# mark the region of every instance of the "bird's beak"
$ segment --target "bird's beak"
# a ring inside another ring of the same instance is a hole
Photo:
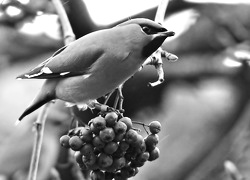
[[[165,32],[160,32],[156,34],[163,36],[170,37],[175,35],[175,32],[171,31],[163,31]]]

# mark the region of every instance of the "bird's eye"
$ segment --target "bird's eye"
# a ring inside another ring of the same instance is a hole
[[[149,34],[150,32],[150,28],[146,26],[143,26],[142,29],[146,34]]]

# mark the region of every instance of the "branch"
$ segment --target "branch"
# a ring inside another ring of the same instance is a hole
[[[66,13],[60,0],[52,0],[53,3],[56,9],[56,11],[60,19],[62,27],[64,39],[64,44],[67,45],[75,40],[75,36],[74,34],[68,18]]]
[[[35,123],[35,127],[36,133],[35,138],[32,155],[29,172],[28,179],[29,180],[36,180],[37,176],[38,166],[41,149],[43,139],[44,129],[45,124],[49,105],[51,101],[43,106],[41,111],[40,111],[37,119]],[[72,29],[65,11],[60,0],[52,0],[52,1],[59,16],[63,30],[64,40],[65,45],[69,44],[75,40],[75,36]]]
[[[169,0],[162,0],[158,6],[155,18],[155,22],[162,24],[163,24],[166,11],[167,7],[169,3]]]
[[[29,172],[28,179],[29,180],[36,180],[38,167],[39,160],[41,149],[43,138],[45,122],[46,120],[48,107],[50,103],[48,103],[43,106],[41,111],[40,112],[36,121],[34,124],[36,132],[35,137],[35,138],[32,155]]]

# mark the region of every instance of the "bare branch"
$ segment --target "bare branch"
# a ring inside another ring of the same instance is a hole
[[[162,0],[158,6],[155,18],[155,22],[162,24],[163,24],[166,11],[167,7],[169,3],[169,0]]]
[[[66,45],[75,40],[75,36],[74,34],[71,26],[66,13],[60,0],[52,0],[53,3],[60,18],[61,23],[63,31],[64,39],[64,44]]]
[[[29,172],[28,179],[29,180],[36,180],[38,167],[39,160],[41,149],[43,138],[45,122],[46,120],[48,107],[50,103],[46,103],[42,108],[35,123],[34,124],[36,135],[35,133],[35,138],[32,155]]]
[[[50,102],[46,104],[45,104],[39,114],[37,119],[35,123],[35,127],[36,133],[34,144],[30,166],[28,178],[28,180],[36,180],[37,176],[38,166],[41,149],[43,138],[45,122],[46,120],[48,109]],[[69,21],[65,11],[60,0],[52,0],[60,19],[63,31],[64,37],[64,41],[65,45],[66,45],[75,40],[75,36],[72,29]]]

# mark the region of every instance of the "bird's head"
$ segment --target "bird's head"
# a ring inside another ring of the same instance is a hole
[[[139,39],[143,40],[144,45],[143,43],[142,55],[146,57],[148,57],[149,56],[159,48],[167,37],[173,36],[175,33],[172,31],[168,31],[166,28],[159,24],[151,20],[143,18],[135,18],[137,19],[132,19],[122,23],[117,26],[120,27],[130,27],[134,36],[135,39]]]

